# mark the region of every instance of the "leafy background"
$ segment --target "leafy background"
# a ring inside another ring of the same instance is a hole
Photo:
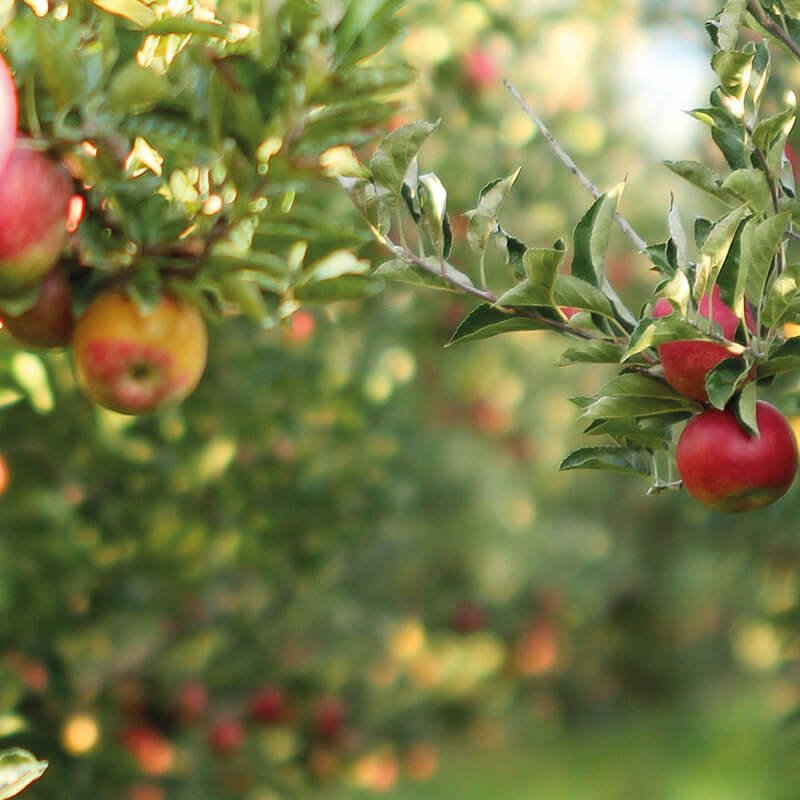
[[[796,774],[797,613],[796,489],[777,505],[740,519],[711,515],[684,496],[644,497],[645,483],[632,478],[556,472],[563,454],[582,439],[568,396],[591,394],[609,376],[602,368],[555,367],[563,344],[545,332],[527,332],[442,350],[468,306],[458,297],[392,287],[368,299],[321,306],[304,301],[292,320],[263,331],[249,320],[226,318],[213,327],[208,374],[183,407],[154,418],[128,419],[93,408],[75,392],[67,354],[27,354],[2,337],[6,406],[0,419],[0,441],[11,479],[0,504],[0,680],[2,733],[52,764],[25,797],[235,798],[360,797],[362,792],[389,791],[396,797],[523,797],[791,798]],[[481,185],[524,166],[504,209],[504,227],[529,242],[547,246],[582,214],[588,199],[550,154],[498,80],[508,74],[600,186],[630,177],[622,208],[648,238],[661,239],[670,190],[699,213],[706,201],[657,163],[662,158],[711,158],[701,126],[682,128],[680,109],[701,104],[714,82],[701,20],[715,11],[713,4],[453,2],[418,2],[401,10],[403,37],[392,54],[420,73],[377,117],[443,119],[421,157],[448,185],[451,212],[472,207]],[[310,238],[312,253],[351,243],[318,219],[341,220],[360,238],[356,213],[318,167],[299,191],[296,218],[271,220],[283,257],[297,239]],[[613,269],[629,303],[644,298],[655,279],[619,236],[612,241]],[[261,686],[281,687],[293,711],[280,725],[259,725],[247,717],[249,697]],[[216,721],[241,719],[247,738],[238,751],[220,755],[207,740]],[[348,708],[343,734],[327,738],[314,727],[319,705],[332,697]],[[180,703],[189,682],[206,686],[210,706],[194,719]],[[289,309],[283,284],[268,302],[275,322]],[[87,749],[74,720],[96,724],[97,742]],[[454,213],[455,252],[466,259],[465,226]],[[150,750],[131,748],[130,729],[150,730]],[[495,70],[490,79],[475,81],[476,53]],[[490,283],[506,269],[498,252],[489,262]],[[777,70],[786,87],[798,77],[789,64]]]

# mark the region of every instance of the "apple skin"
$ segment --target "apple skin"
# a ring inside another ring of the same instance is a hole
[[[68,236],[67,229],[68,210],[73,191],[71,179],[65,170],[47,155],[35,149],[26,141],[17,141],[0,176],[0,287],[0,296],[15,296],[35,285],[52,269],[59,258]]]
[[[2,315],[2,323],[20,343],[31,346],[46,348],[65,347],[70,343],[74,326],[74,319],[72,311],[72,295],[65,269],[59,265],[44,277],[38,299],[32,307],[18,316]]]
[[[193,391],[201,379],[207,361],[207,332],[203,318],[195,306],[184,300],[168,295],[163,296],[157,306],[148,314],[142,313],[133,301],[120,291],[109,291],[97,297],[76,324],[73,339],[74,366],[78,382],[90,399],[102,406],[126,414],[139,414],[152,412],[180,403]]]
[[[249,705],[250,716],[256,721],[266,725],[278,725],[287,721],[290,716],[290,711],[285,694],[280,688],[264,687],[256,692],[251,699]]]
[[[774,406],[758,400],[756,414],[760,437],[751,436],[741,425],[733,412],[728,410],[708,409],[690,421],[679,438],[676,454],[678,470],[687,491],[704,505],[724,513],[738,513],[761,508],[780,498],[789,488],[794,480],[798,464],[798,451],[796,438],[788,421]]]
[[[241,748],[245,741],[246,737],[245,731],[241,723],[237,719],[230,717],[224,717],[216,721],[212,726],[208,735],[208,743],[212,750],[221,754],[230,754]]]
[[[18,111],[16,89],[11,73],[4,59],[0,55],[0,172],[3,169],[11,153],[16,138],[17,130]]]
[[[677,341],[661,344],[657,349],[667,383],[683,395],[699,402],[708,402],[708,397],[705,385],[706,376],[718,363],[733,356],[724,346],[712,342],[698,341]],[[721,326],[724,336],[732,340],[735,336],[739,321],[734,312],[721,298],[719,287],[715,285],[711,295],[706,295],[700,300],[699,313],[702,317],[711,318]],[[660,297],[653,309],[653,316],[657,318],[668,316],[674,310],[668,300]],[[754,322],[748,308],[746,314],[749,329],[754,329]]]

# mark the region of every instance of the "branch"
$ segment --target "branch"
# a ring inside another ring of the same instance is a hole
[[[503,83],[523,110],[535,124],[557,157],[576,177],[588,192],[592,194],[595,198],[599,198],[602,194],[598,187],[585,175],[556,139],[540,117],[536,113],[509,80],[504,79]],[[617,212],[614,217],[619,227],[631,241],[640,253],[648,248],[647,242],[639,235],[625,217]]]
[[[515,315],[538,322],[564,334],[587,340],[620,341],[606,336],[596,336],[590,332],[572,327],[568,323],[550,319],[528,308],[497,306],[498,297],[490,291],[461,283],[436,266],[423,259],[407,247],[397,244],[388,237],[382,234],[368,221],[376,240],[398,259],[411,264],[446,282],[461,292],[477,297],[503,310],[507,310]]]
[[[791,38],[787,32],[766,13],[758,0],[747,0],[747,7],[748,10],[760,25],[776,39],[786,46],[793,54],[796,58],[800,59],[800,45]]]

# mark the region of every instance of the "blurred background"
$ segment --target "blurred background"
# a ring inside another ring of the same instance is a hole
[[[591,393],[607,375],[602,369],[556,366],[564,342],[548,333],[520,333],[445,350],[443,345],[470,305],[446,294],[391,287],[364,303],[302,308],[285,328],[263,332],[240,320],[213,329],[208,371],[197,393],[181,408],[156,417],[131,419],[93,408],[75,392],[67,357],[19,353],[3,334],[4,363],[28,396],[0,414],[3,495],[0,507],[0,736],[51,761],[50,770],[25,798],[83,797],[164,800],[330,798],[437,798],[731,800],[798,798],[797,709],[800,704],[798,490],[774,506],[739,518],[711,514],[685,495],[645,497],[646,484],[635,478],[558,471],[559,460],[583,438],[569,397]],[[714,83],[702,21],[717,10],[714,2],[488,0],[413,0],[404,11],[407,33],[398,48],[419,71],[418,81],[399,98],[397,120],[443,119],[422,154],[422,168],[435,170],[447,186],[457,243],[453,261],[470,270],[463,216],[487,181],[523,167],[517,186],[504,205],[503,227],[529,244],[544,246],[569,233],[589,200],[504,89],[500,78],[509,77],[602,189],[629,178],[621,209],[647,239],[663,240],[671,190],[687,220],[716,210],[659,164],[662,159],[711,158],[706,131],[683,112],[704,102]],[[613,281],[631,304],[642,303],[655,280],[621,235],[614,238],[608,267]],[[800,77],[776,51],[774,97]],[[330,187],[337,214],[355,223],[354,213]]]

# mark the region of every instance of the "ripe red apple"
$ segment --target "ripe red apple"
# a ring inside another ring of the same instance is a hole
[[[175,752],[173,746],[158,730],[146,724],[135,724],[127,728],[122,735],[122,744],[134,757],[143,773],[153,776],[159,776],[169,772],[175,761]]]
[[[13,147],[17,132],[17,105],[16,88],[8,66],[0,55],[0,172],[4,168]]]
[[[229,754],[239,749],[243,744],[245,740],[245,732],[243,726],[237,719],[230,717],[226,717],[218,720],[213,724],[209,732],[208,738],[209,746],[216,752],[222,754]]]
[[[752,510],[768,505],[782,496],[793,482],[798,464],[797,442],[789,422],[775,407],[758,400],[756,414],[760,435],[756,438],[743,428],[732,411],[709,409],[692,419],[681,434],[676,451],[678,471],[688,492],[702,503],[717,511],[735,513]]]
[[[110,291],[98,296],[76,324],[73,338],[74,364],[78,380],[87,395],[98,404],[122,413],[137,414],[152,412],[179,403],[189,395],[198,384],[205,368],[207,356],[207,330],[201,315],[194,304],[167,294],[150,313],[143,313],[131,299],[120,291]]]
[[[264,687],[255,693],[249,702],[249,710],[252,718],[264,724],[278,725],[287,721],[289,717],[289,709],[285,695],[281,689],[272,687]]]
[[[703,402],[708,400],[705,384],[707,373],[724,359],[732,357],[732,354],[721,345],[705,341],[676,341],[662,344],[657,348],[667,383],[680,393],[692,399]],[[715,285],[711,295],[705,295],[701,300],[699,306],[700,317],[711,318],[721,326],[724,336],[729,339],[734,338],[739,322],[734,312],[721,298],[719,287]],[[658,318],[671,314],[673,309],[668,300],[660,297],[653,309],[653,317]],[[746,315],[749,328],[754,329],[754,323],[748,309]]]
[[[72,295],[65,269],[59,265],[44,278],[38,299],[32,307],[18,316],[2,315],[2,323],[16,339],[25,345],[48,348],[65,346],[69,344],[74,326],[74,320],[72,312]]]
[[[67,222],[70,199],[73,193],[71,179],[65,170],[48,156],[25,141],[17,141],[0,176],[0,296],[14,296],[36,284],[55,265],[67,240]]]

